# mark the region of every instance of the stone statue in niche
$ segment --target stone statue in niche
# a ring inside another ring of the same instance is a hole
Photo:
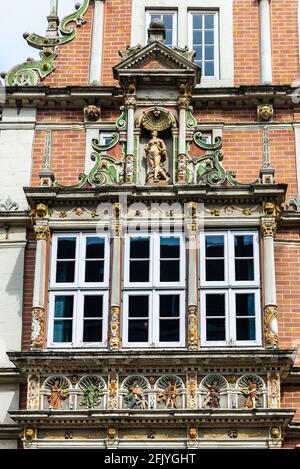
[[[244,408],[249,408],[249,409],[253,408],[257,408],[259,405],[260,395],[257,384],[249,379],[248,382],[248,386],[246,387],[240,388],[240,390],[246,398],[244,404]]]
[[[145,146],[145,152],[147,160],[147,182],[157,183],[161,181],[166,181],[167,184],[170,180],[170,179],[165,170],[163,164],[167,158],[167,151],[166,146],[163,140],[158,137],[158,131],[152,131],[152,137],[149,142]]]
[[[138,381],[139,380],[135,380],[128,390],[128,394],[125,398],[125,402],[128,406],[129,409],[145,409],[148,407],[148,403],[145,395],[143,389],[139,386]]]
[[[177,403],[178,393],[177,387],[175,381],[170,381],[169,379],[167,386],[159,396],[159,400],[160,399],[165,402],[165,408],[173,408],[177,409],[178,407]]]
[[[207,384],[205,385],[208,389],[206,396],[204,400],[204,406],[210,408],[220,408],[220,388],[217,381],[214,381],[211,385]]]
[[[52,409],[61,409],[62,407],[62,401],[67,398],[68,394],[68,390],[65,388],[64,383],[60,382],[59,380],[55,380],[54,384],[51,385],[51,393],[48,397],[49,408]]]

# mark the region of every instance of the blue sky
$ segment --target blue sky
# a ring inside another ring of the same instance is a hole
[[[26,61],[27,57],[39,58],[39,51],[28,46],[23,37],[23,32],[36,33],[44,36],[47,26],[47,20],[46,18],[49,13],[50,0],[11,0],[7,1],[1,0],[0,17],[0,72],[4,71],[6,72],[15,65]],[[75,0],[59,0],[59,13],[60,17],[65,16],[74,11]]]

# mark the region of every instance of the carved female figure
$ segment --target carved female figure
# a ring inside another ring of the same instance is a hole
[[[246,398],[244,406],[246,408],[257,408],[259,401],[259,394],[260,394],[257,388],[257,384],[248,379],[248,387],[246,388],[240,388],[241,392],[246,396]]]
[[[57,379],[51,387],[51,393],[49,397],[48,395],[49,408],[56,409],[61,409],[62,407],[62,400],[63,400],[67,397],[68,393],[68,391],[62,387],[64,386],[59,384],[61,383]]]
[[[139,386],[138,381],[139,380],[135,380],[128,390],[128,393],[126,397],[125,396],[125,401],[130,409],[146,409],[148,405],[143,389]]]
[[[157,130],[152,132],[152,137],[149,142],[145,146],[145,151],[147,159],[148,169],[148,180],[153,177],[153,181],[158,183],[160,179],[169,182],[170,179],[167,175],[162,165],[166,161],[167,155],[167,151],[166,146],[163,140],[158,138],[158,134]]]
[[[214,381],[211,385],[207,384],[205,385],[208,389],[206,396],[204,400],[204,405],[210,408],[220,408],[220,388],[218,385],[217,381]]]

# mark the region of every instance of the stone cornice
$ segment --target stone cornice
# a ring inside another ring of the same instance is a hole
[[[0,383],[14,383],[24,381],[19,370],[15,368],[0,368]]]
[[[10,425],[4,424],[6,425],[0,425],[0,440],[7,440],[18,439],[21,431],[21,428],[14,424]]]
[[[300,384],[300,367],[293,367],[291,371],[284,381],[284,384]],[[299,424],[300,426],[300,423]]]

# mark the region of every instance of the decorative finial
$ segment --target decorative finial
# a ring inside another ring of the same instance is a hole
[[[164,44],[166,37],[166,33],[165,26],[163,22],[160,18],[153,18],[150,23],[148,31],[148,43],[156,41],[163,42]]]

